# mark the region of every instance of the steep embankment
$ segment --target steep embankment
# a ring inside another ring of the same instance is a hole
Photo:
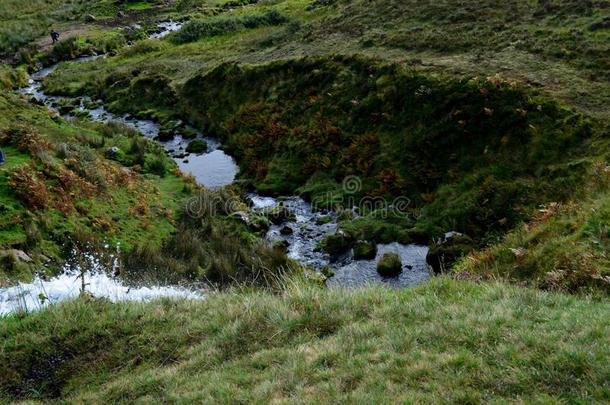
[[[86,119],[64,119],[46,107],[33,106],[19,95],[3,93],[0,97],[0,145],[6,160],[0,167],[0,283],[30,279],[33,271],[56,272],[72,250],[98,251],[109,244],[114,255],[120,247],[123,275],[140,280],[178,281],[184,279],[223,282],[257,279],[262,282],[265,273],[275,273],[287,265],[285,255],[261,244],[245,224],[231,216],[224,201],[230,199],[235,210],[248,208],[240,201],[240,194],[228,190],[218,195],[211,192],[203,194],[192,178],[184,177],[160,145],[141,136],[138,132],[123,125],[94,123]],[[186,209],[186,202],[194,200],[199,204],[217,204],[225,209],[212,209],[204,215],[190,216]],[[74,100],[59,100],[58,109],[67,108],[78,114]]]
[[[501,285],[458,282],[443,278],[417,288],[405,290],[370,288],[355,290],[327,290],[295,284],[280,295],[246,291],[216,294],[201,302],[160,302],[142,305],[79,300],[20,318],[9,318],[0,322],[0,337],[4,343],[0,352],[0,393],[6,400],[25,399],[94,403],[101,402],[285,402],[468,402],[601,402],[610,400],[608,320],[609,303]]]
[[[174,174],[173,162],[161,153],[157,145],[136,136],[135,132],[123,127],[99,125],[83,121],[67,122],[45,108],[35,107],[17,95],[3,93],[0,97],[0,147],[4,150],[6,162],[0,168],[0,203],[0,247],[26,250],[38,267],[43,264],[54,270],[60,259],[74,242],[83,247],[89,243],[111,242],[129,250],[144,237],[157,245],[174,231],[176,214],[183,200],[194,187],[186,180]],[[18,260],[8,251],[1,250],[0,277],[28,278],[29,266]],[[110,145],[119,148],[119,154],[109,154]]]
[[[610,288],[609,269],[605,254],[610,239],[604,219],[608,214],[607,187],[610,177],[605,161],[607,145],[603,123],[593,121],[515,83],[495,77],[457,80],[435,77],[394,64],[381,65],[367,59],[337,57],[298,60],[255,66],[228,64],[189,80],[180,94],[188,118],[223,138],[240,162],[242,175],[261,191],[276,193],[301,192],[323,206],[341,207],[362,197],[384,198],[388,202],[403,195],[410,200],[406,215],[372,213],[355,221],[345,221],[341,226],[353,240],[363,238],[383,242],[398,240],[405,242],[428,240],[453,229],[475,238],[479,245],[491,244],[522,221],[532,221],[517,230],[502,244],[468,260],[459,270],[495,277],[504,277],[550,288],[578,289],[592,287],[606,289]],[[361,180],[361,189],[347,192],[340,182],[347,176],[355,176]],[[467,245],[441,254],[459,256],[471,248]]]

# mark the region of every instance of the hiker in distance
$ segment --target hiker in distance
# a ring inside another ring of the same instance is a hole
[[[52,43],[55,44],[59,39],[59,33],[54,30],[52,30],[50,34],[51,35]]]

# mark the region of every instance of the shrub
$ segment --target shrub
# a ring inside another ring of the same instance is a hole
[[[226,10],[228,9],[241,7],[258,3],[259,0],[228,0],[228,1],[224,3],[221,7]]]
[[[126,57],[131,57],[136,55],[145,54],[158,51],[163,49],[163,42],[155,40],[144,40],[136,42],[134,45],[125,48],[121,50],[120,55]]]
[[[377,265],[377,270],[380,275],[384,277],[394,277],[398,275],[402,272],[402,265],[400,257],[395,253],[385,253],[382,258]]]
[[[144,165],[144,171],[146,172],[155,174],[164,177],[166,174],[168,169],[167,160],[165,155],[159,155],[147,154],[145,158]]]
[[[43,179],[40,178],[35,167],[23,166],[14,170],[10,177],[9,184],[23,203],[29,208],[34,210],[46,208],[48,206],[50,195]]]

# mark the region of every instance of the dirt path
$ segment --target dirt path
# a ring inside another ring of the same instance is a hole
[[[81,25],[62,30],[58,28],[56,29],[60,35],[60,40],[67,38],[76,36],[84,34],[87,30],[87,25]],[[50,49],[53,45],[50,33],[46,36],[40,37],[35,42],[36,46],[42,51],[46,51]]]

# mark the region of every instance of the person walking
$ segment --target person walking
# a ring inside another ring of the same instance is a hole
[[[55,44],[59,39],[59,33],[54,30],[52,30],[50,34],[52,39],[52,44]]]
[[[0,148],[0,165],[3,165],[5,162],[5,157],[3,152]]]

